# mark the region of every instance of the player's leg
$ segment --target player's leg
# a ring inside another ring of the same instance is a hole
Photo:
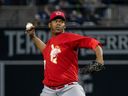
[[[62,94],[59,96],[86,96],[84,90],[82,86],[78,84],[72,85],[74,86],[70,85],[69,88],[67,86],[66,90],[64,90]],[[72,87],[71,88],[71,86],[72,86]]]
[[[59,96],[55,93],[57,92],[45,86],[43,89],[41,94],[39,95],[42,96]]]

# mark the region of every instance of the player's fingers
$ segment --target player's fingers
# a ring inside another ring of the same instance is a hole
[[[36,28],[34,27],[36,26],[31,26],[31,28],[26,28],[26,31],[31,31]]]
[[[31,34],[35,32],[35,28],[33,27],[30,29],[26,29],[25,32],[27,34]]]

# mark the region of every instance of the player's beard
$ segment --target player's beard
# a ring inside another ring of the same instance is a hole
[[[65,26],[56,26],[56,27],[53,31],[55,35],[59,34],[64,32]]]

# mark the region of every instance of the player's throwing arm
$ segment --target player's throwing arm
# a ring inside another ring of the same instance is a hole
[[[46,46],[45,43],[38,38],[35,33],[35,26],[31,23],[27,23],[26,26],[26,32],[24,33],[27,33],[30,37],[36,46],[38,48],[40,48],[38,49],[42,52]]]

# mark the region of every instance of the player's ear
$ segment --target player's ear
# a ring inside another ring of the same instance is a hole
[[[51,28],[51,23],[48,23],[48,27]]]
[[[64,29],[66,29],[66,23],[64,26]]]

